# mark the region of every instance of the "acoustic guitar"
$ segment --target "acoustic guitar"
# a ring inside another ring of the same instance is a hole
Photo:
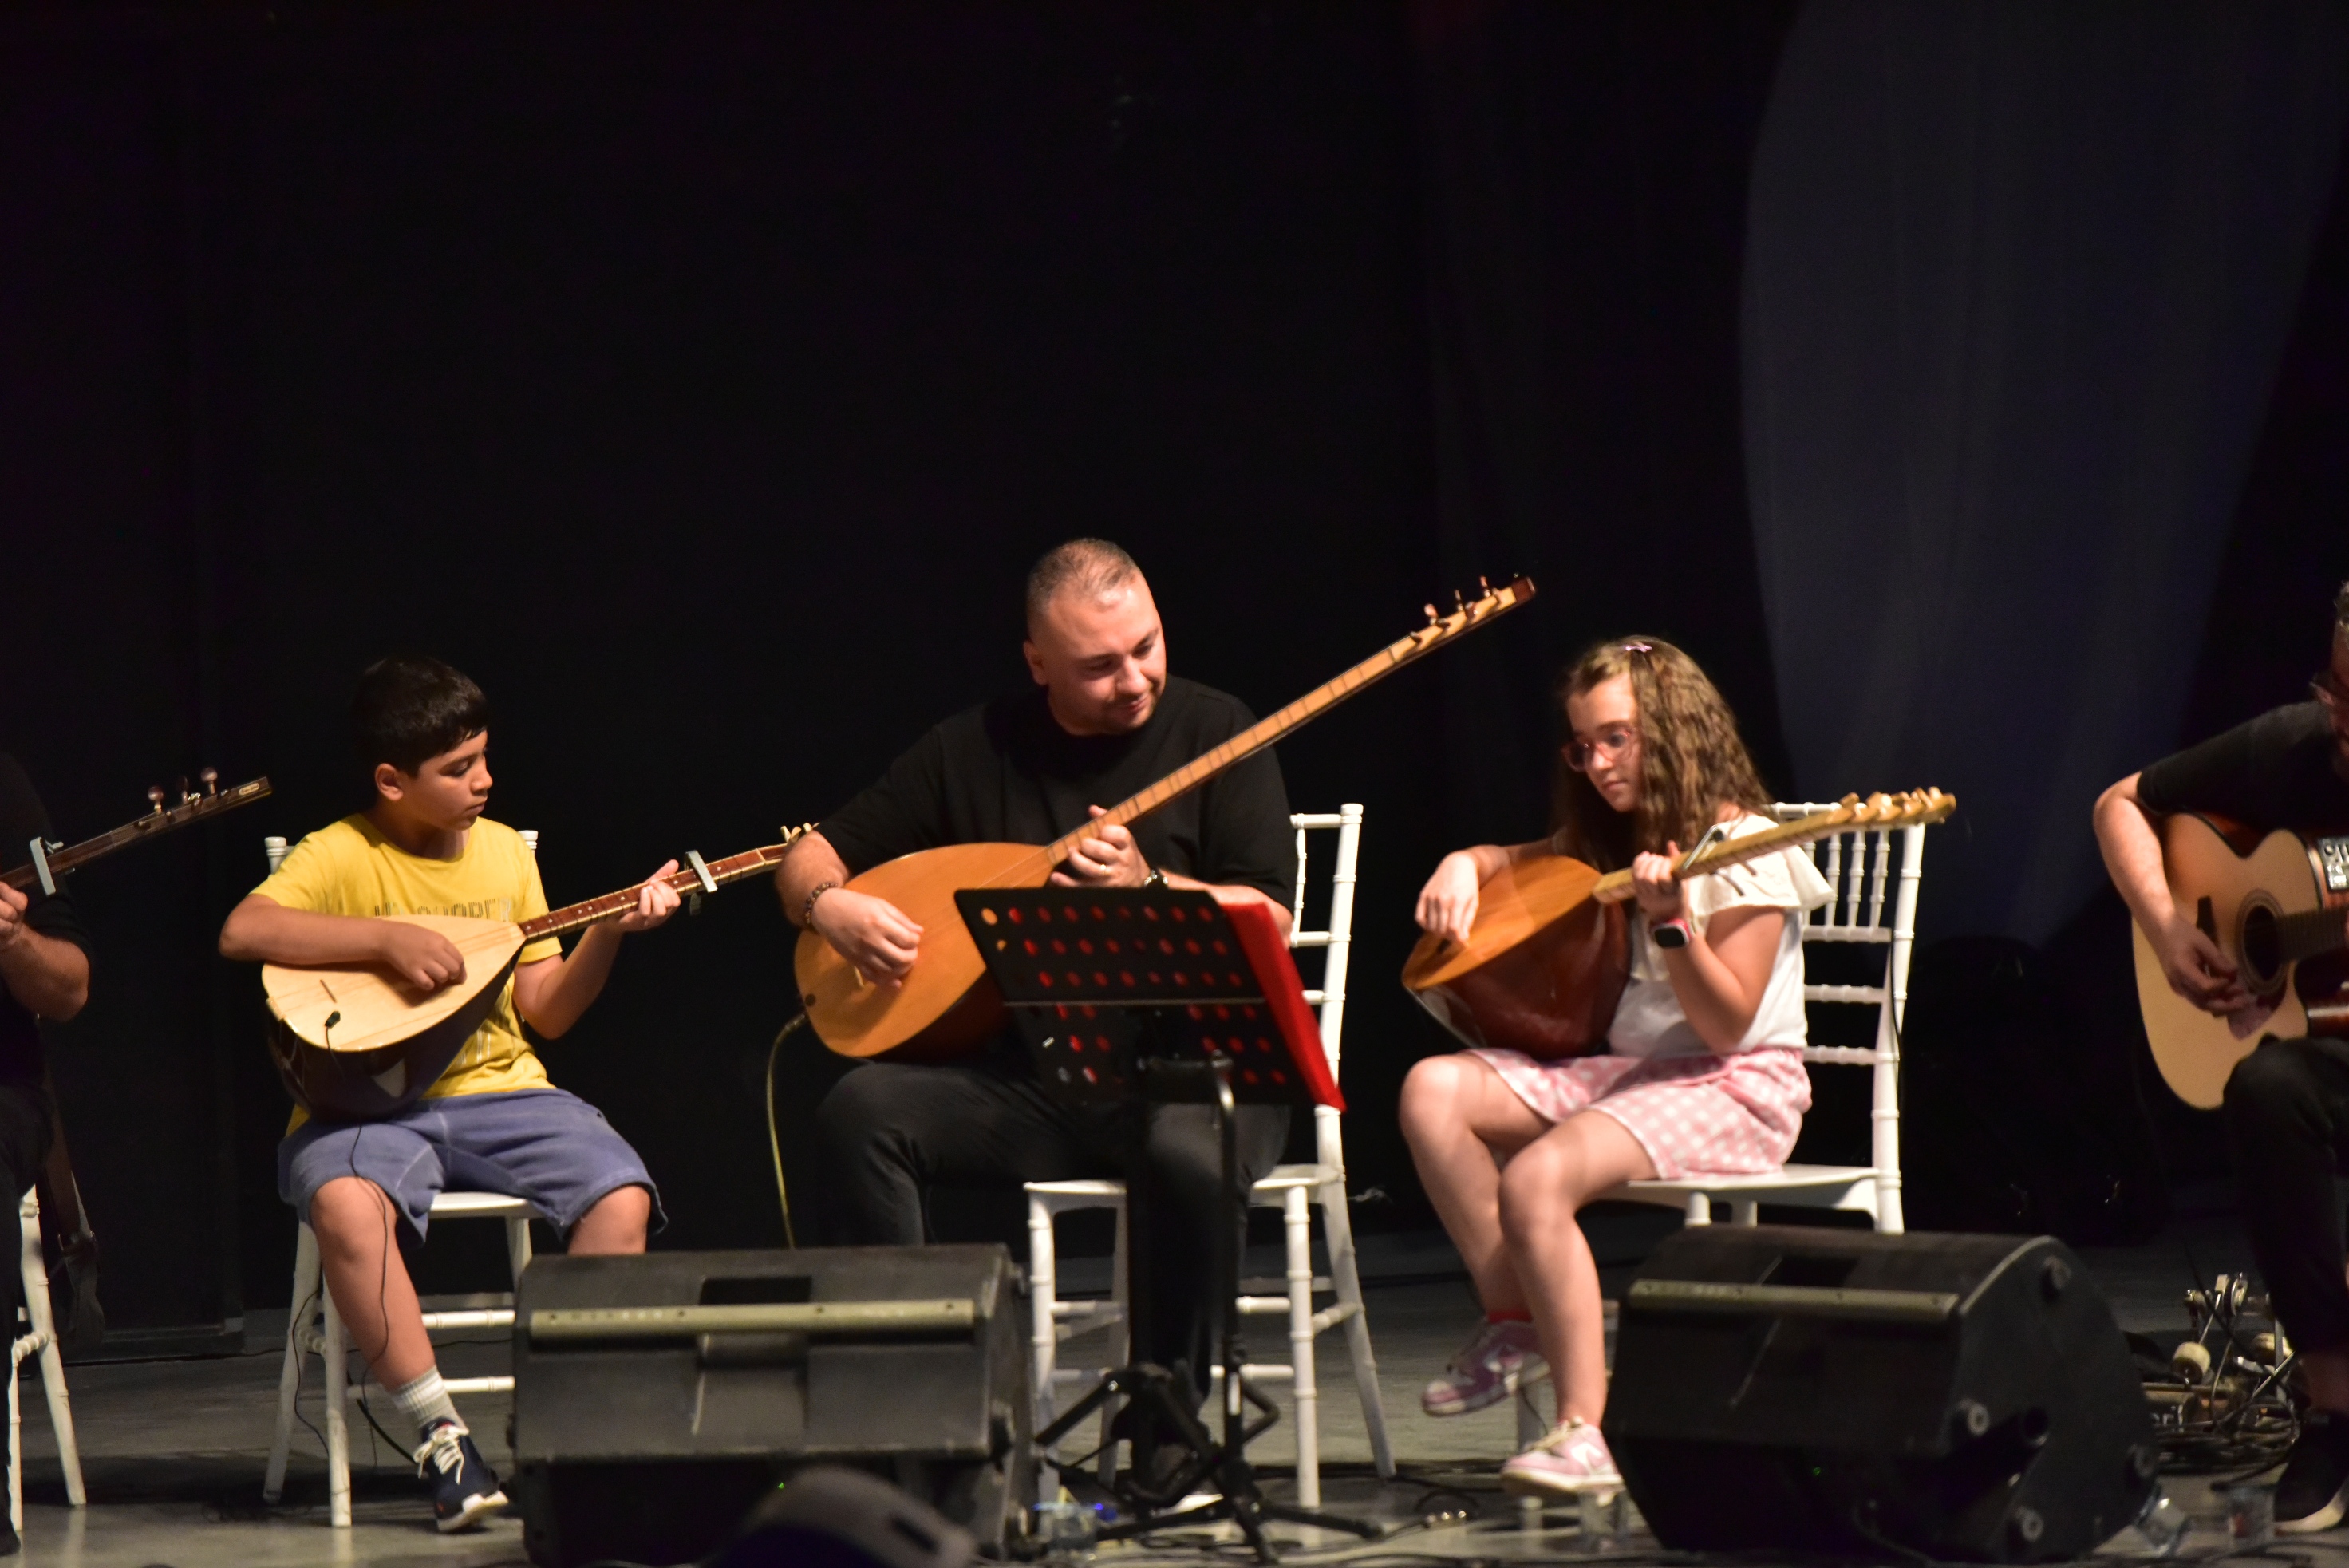
[[[1415,947],[1403,970],[1403,986],[1447,1029],[1468,1045],[1512,1049],[1543,1061],[1601,1052],[1628,973],[1628,933],[1624,904],[1634,893],[1629,868],[1603,874],[1569,856],[1544,854],[1506,868],[1481,885],[1477,916],[1466,944],[1427,932]],[[1826,810],[1732,839],[1717,827],[1679,860],[1672,875],[1683,880],[1849,829],[1899,827],[1941,822],[1955,809],[1955,798],[1936,788],[1903,794],[1849,795]]]
[[[69,847],[39,838],[27,845],[31,858],[0,876],[0,880],[22,891],[40,886],[46,893],[55,893],[57,878],[104,857],[220,814],[256,802],[273,793],[265,775],[222,792],[216,771],[207,766],[199,774],[200,791],[190,791],[181,780],[179,804],[166,806],[167,793],[158,784],[147,791],[152,808],[147,815]]]
[[[2213,1016],[2171,991],[2149,940],[2133,925],[2137,992],[2148,1044],[2161,1076],[2180,1099],[2199,1108],[2217,1108],[2233,1066],[2269,1036],[2349,1035],[2349,837],[2307,839],[2284,830],[2260,836],[2215,818],[2180,813],[2163,820],[2161,833],[2165,874],[2175,902],[2233,963],[2257,1006],[2230,1019]]]
[[[385,965],[263,966],[263,980],[270,1015],[272,1055],[291,1095],[314,1117],[341,1121],[380,1119],[411,1105],[452,1063],[467,1039],[494,1008],[525,944],[623,916],[637,907],[642,883],[518,923],[452,916],[401,915],[383,917],[440,932],[457,947],[467,963],[463,979],[433,992],[419,991]],[[696,854],[687,867],[658,880],[694,897],[775,867],[798,831],[781,843],[707,864]]]
[[[1427,606],[1428,623],[1078,828],[1045,846],[982,843],[943,846],[899,857],[854,876],[845,887],[888,900],[924,929],[919,958],[900,986],[874,986],[812,929],[799,937],[794,966],[810,1023],[831,1051],[851,1057],[937,1063],[966,1055],[985,1043],[1004,1023],[1004,1010],[954,902],[957,889],[1042,886],[1081,841],[1109,825],[1128,826],[1254,754],[1388,674],[1485,625],[1534,597],[1535,584],[1522,576],[1500,589],[1486,584],[1473,602],[1455,596],[1455,609],[1446,616]]]

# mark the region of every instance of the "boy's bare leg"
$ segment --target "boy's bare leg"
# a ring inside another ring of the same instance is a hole
[[[311,1202],[311,1224],[318,1241],[323,1275],[354,1345],[365,1355],[378,1384],[389,1389],[399,1389],[435,1367],[435,1354],[421,1320],[420,1305],[396,1242],[397,1218],[388,1197],[373,1182],[361,1177],[341,1177],[320,1187]]]
[[[567,1250],[571,1256],[642,1254],[646,1247],[651,1208],[650,1195],[644,1188],[633,1185],[615,1189],[597,1201],[572,1230]]]

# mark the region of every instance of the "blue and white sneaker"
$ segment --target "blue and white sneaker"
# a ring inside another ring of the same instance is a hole
[[[431,1480],[434,1496],[434,1517],[440,1533],[452,1533],[469,1529],[510,1506],[496,1477],[471,1440],[468,1428],[461,1422],[443,1419],[431,1425],[415,1454],[419,1474]]]

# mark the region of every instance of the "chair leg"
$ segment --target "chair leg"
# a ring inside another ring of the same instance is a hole
[[[1517,1448],[1521,1452],[1547,1433],[1548,1426],[1542,1418],[1536,1404],[1537,1393],[1522,1387],[1514,1399]]]
[[[533,1260],[533,1252],[529,1219],[510,1217],[504,1220],[511,1272],[517,1293],[521,1277]]]
[[[1121,1195],[1114,1206],[1114,1232],[1111,1296],[1115,1308],[1108,1335],[1108,1366],[1123,1367],[1132,1357],[1129,1285],[1130,1258],[1128,1212],[1125,1199]],[[1099,1475],[1104,1485],[1114,1482],[1118,1453],[1112,1435],[1116,1400],[1102,1405],[1098,1440],[1101,1448]]]
[[[1711,1197],[1703,1192],[1692,1192],[1687,1197],[1684,1223],[1692,1226],[1712,1224]]]
[[[1735,1225],[1750,1227],[1758,1225],[1758,1199],[1738,1199],[1733,1201],[1733,1221]]]
[[[327,1447],[330,1525],[348,1529],[352,1521],[347,1415],[347,1348],[344,1325],[330,1292],[322,1290],[325,1317],[322,1355],[325,1364],[325,1415]]]
[[[299,1225],[285,1355],[282,1366],[275,1431],[264,1480],[264,1502],[274,1504],[282,1498],[305,1345],[305,1338],[310,1331],[310,1303],[319,1289],[320,1269],[316,1238],[306,1222]]]
[[[1345,1189],[1342,1181],[1325,1186],[1319,1193],[1330,1260],[1332,1286],[1339,1303],[1354,1309],[1345,1324],[1349,1351],[1377,1474],[1383,1480],[1392,1480],[1395,1472],[1392,1446],[1386,1426],[1375,1358],[1362,1298]]]
[[[22,1506],[22,1450],[20,1402],[21,1362],[13,1355],[8,1385],[8,1412],[10,1440],[8,1472],[9,1511],[11,1527],[21,1535],[23,1527]]]
[[[1040,1431],[1057,1417],[1057,1404],[1053,1392],[1057,1361],[1057,1264],[1053,1213],[1041,1197],[1029,1196],[1030,1282],[1031,1352],[1031,1388],[1035,1429]]]
[[[1319,1469],[1318,1393],[1313,1323],[1310,1207],[1307,1189],[1293,1186],[1283,1192],[1283,1210],[1287,1245],[1287,1274],[1291,1372],[1296,1427],[1298,1495],[1300,1506],[1318,1509],[1321,1501]]]
[[[70,1506],[86,1507],[87,1499],[61,1351],[57,1341],[43,1249],[37,1199],[28,1192],[19,1211],[23,1251],[21,1274],[26,1304],[27,1328],[40,1345],[38,1358],[48,1408]]]

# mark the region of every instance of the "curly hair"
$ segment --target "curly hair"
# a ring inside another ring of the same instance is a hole
[[[1718,820],[1724,804],[1765,812],[1769,802],[1733,714],[1715,686],[1688,654],[1658,638],[1636,636],[1605,641],[1588,649],[1563,672],[1555,690],[1563,725],[1566,701],[1619,676],[1630,676],[1641,748],[1640,799],[1631,813],[1617,813],[1562,753],[1557,772],[1553,812],[1558,850],[1606,870],[1626,866],[1638,851],[1661,852],[1669,841],[1688,848]]]

